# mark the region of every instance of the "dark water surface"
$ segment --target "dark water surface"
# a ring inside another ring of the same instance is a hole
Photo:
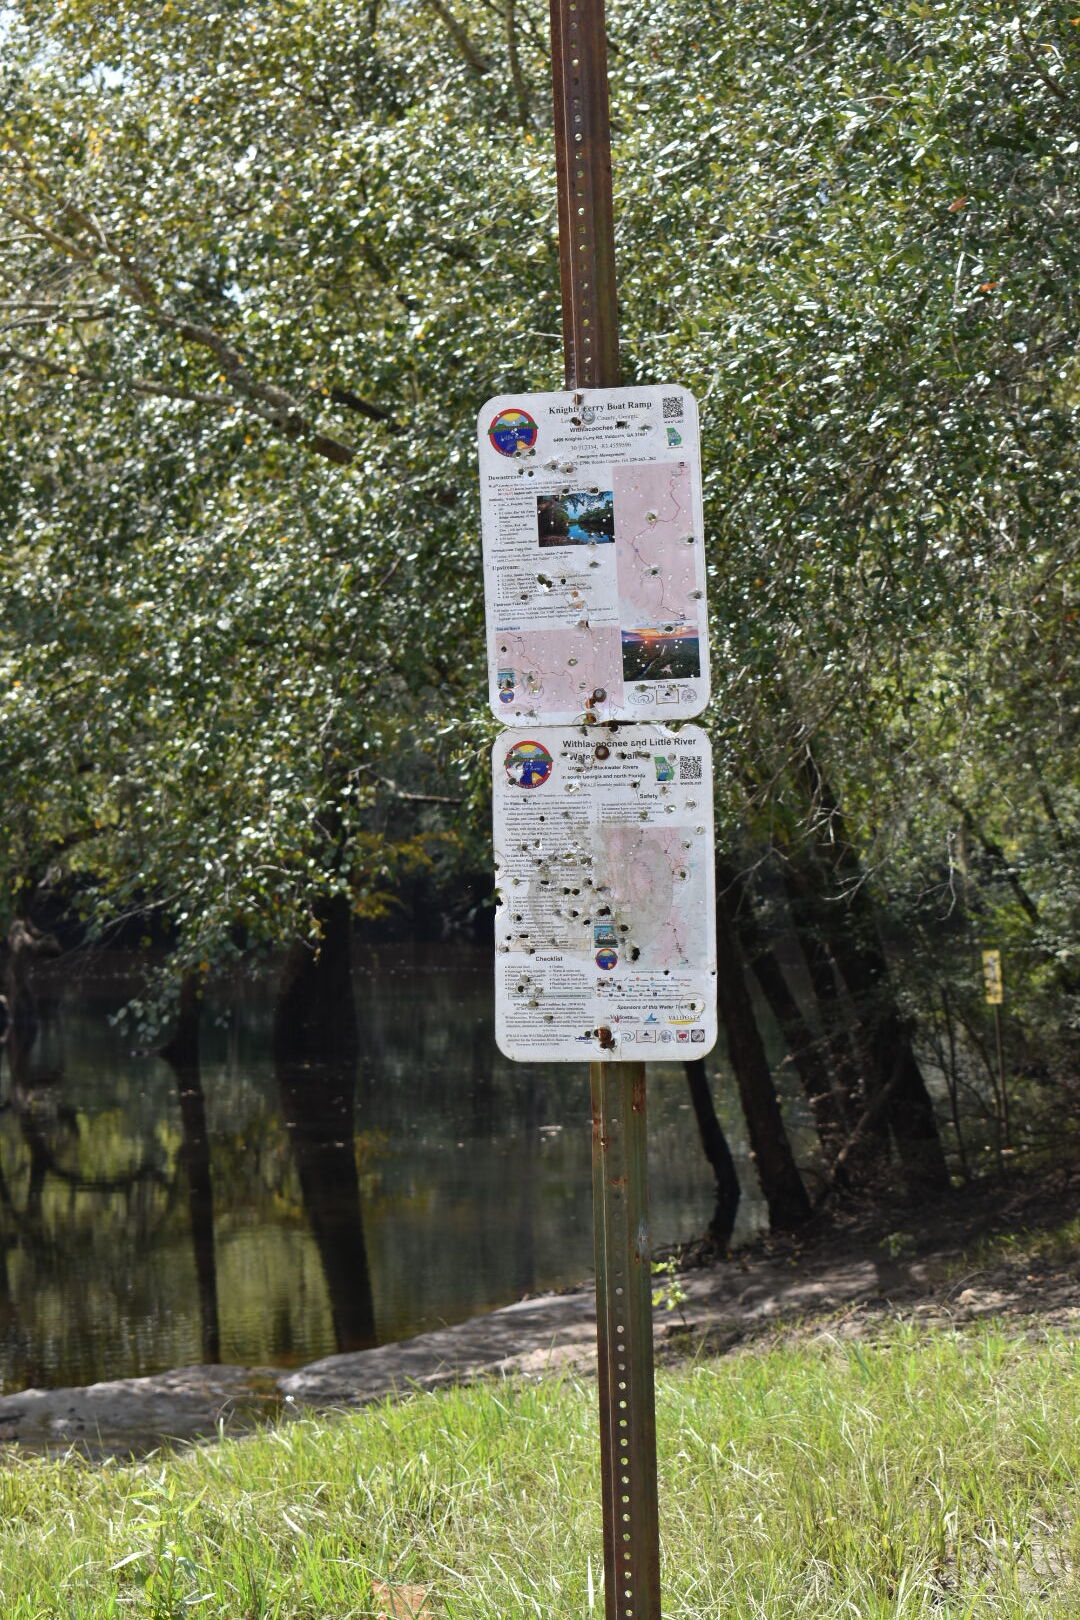
[[[173,1070],[159,1057],[131,1055],[129,1042],[109,1018],[133,991],[106,955],[40,979],[42,1023],[30,1086],[16,1096],[4,1066],[0,1118],[0,1377],[4,1390],[83,1383],[213,1359],[250,1365],[297,1365],[334,1351],[355,1332],[358,1278],[366,1249],[377,1340],[382,1343],[467,1317],[536,1291],[582,1282],[592,1266],[589,1101],[585,1066],[511,1064],[494,1047],[488,951],[457,945],[365,948],[358,957],[355,987],[363,1049],[355,1081],[302,1075],[284,1100],[269,1054],[271,995],[267,980],[243,980],[204,1015],[202,1070],[206,1131],[202,1139]],[[680,1063],[650,1065],[650,1162],[653,1241],[659,1245],[702,1233],[711,1213],[711,1174],[702,1156]],[[744,1192],[738,1231],[753,1231],[763,1214],[720,1056],[709,1060],[718,1107],[737,1153]]]

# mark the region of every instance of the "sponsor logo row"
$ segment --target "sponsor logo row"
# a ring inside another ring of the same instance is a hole
[[[633,1043],[653,1043],[660,1042],[688,1044],[705,1044],[705,1029],[700,1027],[683,1028],[641,1029],[636,1031],[627,1029],[621,1030],[621,1038],[624,1044]]]

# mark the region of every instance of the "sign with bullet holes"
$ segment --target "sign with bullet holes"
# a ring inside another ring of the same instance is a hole
[[[712,764],[709,740],[699,728],[637,724],[531,728],[501,733],[493,748],[496,879],[496,1037],[508,1057],[521,1061],[651,1060],[702,1057],[716,1040],[715,982],[716,978]]]
[[[622,720],[667,722],[699,715],[710,698],[698,413],[694,397],[681,386],[663,385],[496,397],[486,404],[478,419],[490,703],[494,714],[507,726]]]

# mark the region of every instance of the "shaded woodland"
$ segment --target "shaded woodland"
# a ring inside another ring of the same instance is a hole
[[[136,1040],[168,1045],[182,1082],[192,1229],[208,1208],[194,1015],[204,984],[253,954],[281,964],[276,1046],[300,1178],[327,1264],[364,1276],[362,1224],[316,1209],[330,1185],[352,1206],[354,1174],[327,1121],[350,1112],[347,949],[353,927],[477,931],[489,906],[481,576],[471,422],[483,398],[558,382],[559,342],[545,14],[522,0],[489,14],[428,0],[415,7],[160,7],[21,4],[8,7],[0,82],[0,366],[6,405],[0,429],[0,763],[6,792],[0,844],[8,1066],[14,1106],[33,1040],[31,965],[50,940],[154,941],[170,962],[130,1008]],[[1042,4],[1013,19],[991,5],[709,4],[609,8],[625,378],[686,383],[702,401],[715,696],[706,724],[717,752],[722,1020],[771,1222],[792,1229],[846,1198],[939,1197],[956,1181],[1069,1153],[1076,1110],[1080,919],[1076,498],[1079,203],[1075,167],[1080,28]],[[702,1070],[687,1075],[718,1193],[712,1238],[726,1245],[736,1190]],[[798,1164],[778,1101],[775,1041],[816,1122],[817,1162]],[[981,950],[1001,950],[1007,994],[997,1035],[981,982]],[[341,1308],[341,1342],[364,1342],[371,1326],[362,1288]],[[321,1126],[302,1125],[296,1099],[317,1090]],[[201,1270],[213,1349],[212,1256]]]

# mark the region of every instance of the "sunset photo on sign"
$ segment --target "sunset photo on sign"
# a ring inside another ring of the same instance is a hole
[[[697,678],[701,672],[698,630],[695,625],[672,624],[658,627],[639,627],[622,630],[622,654],[624,679],[629,681]]]

